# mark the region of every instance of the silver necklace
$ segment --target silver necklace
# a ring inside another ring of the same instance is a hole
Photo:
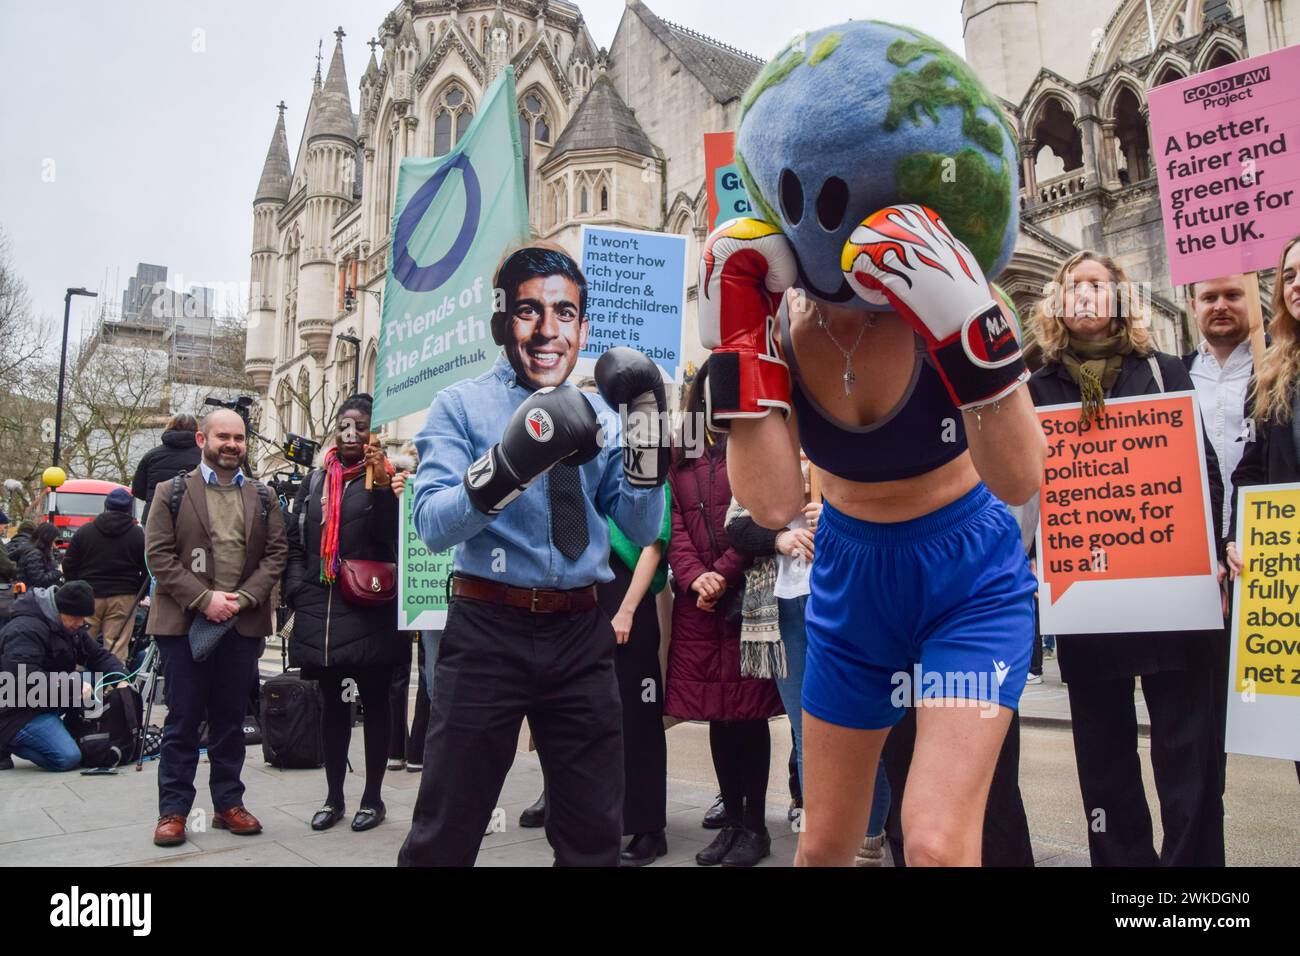
[[[817,316],[817,323],[823,330],[830,340],[845,358],[845,370],[842,377],[845,396],[849,396],[856,381],[856,377],[851,365],[852,357],[859,345],[867,327],[874,324],[873,321],[864,319],[863,323],[851,349],[846,350],[840,345],[831,332],[827,321],[818,303],[813,301],[813,306]]]

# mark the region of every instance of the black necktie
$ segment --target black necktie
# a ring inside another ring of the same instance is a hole
[[[551,539],[561,554],[570,560],[575,560],[588,548],[589,536],[586,519],[585,497],[577,467],[561,463],[553,467],[548,474],[551,524]]]

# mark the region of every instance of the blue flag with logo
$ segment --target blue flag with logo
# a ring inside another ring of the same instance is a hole
[[[507,67],[487,92],[474,120],[451,153],[437,158],[404,158],[399,172],[382,309],[372,422],[375,426],[427,408],[439,389],[487,370],[495,360],[497,350],[490,333],[494,272],[506,248],[528,241],[529,231],[513,67]]]

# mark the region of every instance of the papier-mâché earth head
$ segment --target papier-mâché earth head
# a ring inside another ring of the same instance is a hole
[[[888,309],[884,299],[870,305],[854,295],[840,272],[840,251],[855,227],[872,212],[895,203],[917,202],[936,210],[953,232],[969,246],[989,278],[994,278],[1010,258],[1018,228],[1017,144],[997,102],[961,58],[935,40],[915,30],[876,21],[853,21],[798,36],[765,67],[742,98],[735,157],[756,215],[778,225],[792,242],[799,261],[801,287],[824,302]]]

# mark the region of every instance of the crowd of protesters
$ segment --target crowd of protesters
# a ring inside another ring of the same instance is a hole
[[[103,512],[75,533],[60,560],[55,524],[22,520],[0,550],[0,585],[5,591],[0,670],[124,672],[137,608],[152,580],[147,631],[158,643],[168,687],[155,842],[171,846],[185,841],[201,727],[205,724],[216,825],[244,835],[261,829],[243,803],[244,718],[249,683],[280,604],[294,614],[288,659],[322,687],[325,800],[309,826],[324,831],[343,818],[352,716],[344,686],[355,687],[364,705],[364,783],[350,827],[364,832],[385,822],[381,789],[386,769],[421,771],[431,688],[425,662],[439,656],[438,633],[419,635],[416,727],[406,728],[413,635],[398,632],[393,605],[344,601],[341,576],[350,562],[397,562],[399,501],[414,462],[408,453],[387,458],[370,430],[371,399],[363,394],[344,401],[335,420],[334,445],[286,508],[245,472],[245,425],[233,411],[176,417],[139,464],[132,487],[107,494]],[[1300,480],[1300,242],[1298,237],[1285,246],[1275,277],[1267,350],[1255,368],[1244,275],[1198,282],[1186,291],[1201,343],[1187,356],[1160,353],[1125,270],[1106,255],[1081,251],[1062,264],[1051,291],[1028,318],[1042,361],[1027,386],[1036,407],[1079,402],[1082,422],[1100,415],[1109,399],[1194,389],[1203,416],[1205,459],[1224,590],[1224,627],[1204,631],[1071,634],[1054,642],[1067,689],[1082,804],[1090,815],[1103,810],[1106,826],[1087,826],[1093,865],[1222,865],[1230,581],[1244,566],[1236,540],[1236,489]],[[700,822],[717,836],[695,856],[700,865],[752,866],[771,853],[767,812],[772,718],[787,713],[792,733],[790,820],[797,822],[803,769],[801,686],[806,648],[804,617],[822,507],[805,461],[805,509],[784,529],[763,528],[734,498],[728,479],[726,434],[685,428],[663,487],[664,519],[657,539],[639,546],[609,517],[611,580],[598,587],[599,605],[612,625],[622,718],[624,866],[648,864],[667,853],[667,726],[678,721],[705,722],[720,798]],[[75,768],[80,756],[55,707],[0,707],[0,769],[12,769],[14,755],[51,771]],[[984,838],[984,864],[1033,864],[1018,786],[1019,732],[1014,723],[996,768]],[[897,864],[904,863],[897,822],[910,754],[909,723],[895,729],[880,763],[858,865],[881,865],[888,839]],[[1139,758],[1134,682],[1140,680],[1151,725],[1151,755],[1164,842],[1156,848]],[[198,657],[189,636],[198,617],[224,633],[211,656]],[[1033,502],[1019,510],[1026,561],[1033,565],[1037,509]],[[685,397],[685,415],[703,416],[707,362]],[[549,813],[545,794],[520,822],[540,826]],[[187,557],[200,551],[210,563],[194,568]],[[1041,675],[1042,643],[1030,672]],[[0,511],[0,541],[10,520]]]

